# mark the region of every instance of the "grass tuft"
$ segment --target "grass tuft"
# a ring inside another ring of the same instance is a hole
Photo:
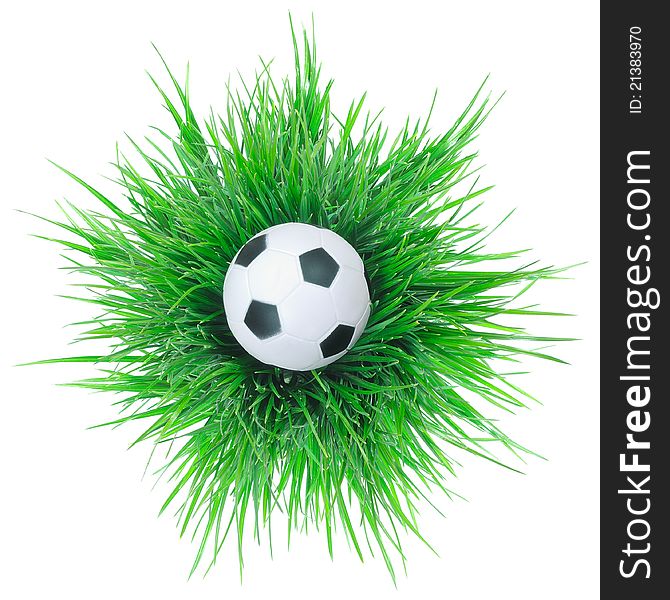
[[[505,317],[557,314],[518,305],[518,298],[537,281],[559,275],[560,269],[529,266],[511,269],[508,261],[523,256],[522,252],[490,253],[484,247],[489,231],[470,222],[486,188],[478,187],[471,144],[494,104],[481,86],[448,132],[432,137],[426,121],[409,122],[393,137],[377,115],[365,111],[363,98],[353,101],[341,118],[334,117],[330,102],[331,81],[322,83],[313,40],[293,34],[295,74],[278,82],[265,62],[252,84],[230,89],[225,113],[201,120],[193,113],[188,92],[169,71],[171,93],[152,81],[176,125],[175,135],[161,130],[141,144],[130,139],[136,162],[119,155],[115,165],[120,199],[109,198],[67,169],[60,168],[99,201],[100,210],[83,210],[72,204],[62,206],[61,235],[48,237],[67,250],[68,268],[83,278],[77,299],[99,306],[101,315],[84,323],[79,340],[107,340],[110,352],[42,362],[94,362],[101,374],[73,385],[120,393],[119,416],[110,426],[142,419],[147,427],[136,441],[171,448],[159,472],[174,486],[161,511],[176,511],[182,536],[188,534],[198,543],[193,567],[211,568],[228,535],[236,534],[241,570],[243,530],[249,520],[256,538],[276,509],[286,514],[289,531],[319,527],[332,556],[334,531],[339,528],[361,560],[369,552],[381,556],[394,580],[398,561],[405,563],[401,540],[406,531],[419,536],[418,507],[434,490],[453,495],[446,485],[458,466],[451,453],[465,451],[498,463],[496,450],[503,447],[520,456],[527,452],[467,400],[473,395],[497,407],[513,411],[531,399],[497,369],[527,356],[556,360],[539,348],[557,338],[538,337],[505,323]],[[372,313],[362,338],[345,357],[319,371],[291,372],[261,364],[241,350],[227,327],[222,304],[222,280],[233,255],[254,233],[290,220],[331,228],[351,243],[363,257],[370,283]]]

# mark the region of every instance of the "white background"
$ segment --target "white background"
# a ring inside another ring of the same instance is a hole
[[[2,277],[1,405],[0,596],[11,600],[41,598],[333,598],[426,597],[528,599],[596,598],[598,589],[598,145],[598,3],[482,2],[168,2],[116,2],[21,2],[3,10],[0,36],[2,137],[0,141]],[[370,109],[385,107],[385,121],[395,130],[407,115],[424,115],[435,87],[440,90],[432,131],[445,130],[488,72],[493,93],[508,91],[478,138],[484,184],[496,183],[478,220],[491,224],[515,207],[517,213],[491,240],[495,249],[532,248],[531,256],[547,264],[589,263],[574,270],[572,279],[542,284],[532,295],[546,308],[578,314],[575,318],[535,320],[531,331],[582,338],[554,349],[571,367],[531,360],[523,366],[532,372],[519,381],[543,403],[514,415],[498,414],[504,430],[548,459],[529,459],[522,476],[466,456],[459,477],[450,484],[469,501],[438,501],[448,518],[423,510],[420,524],[441,555],[437,557],[413,539],[407,538],[408,571],[394,588],[380,559],[361,563],[339,539],[334,562],[329,560],[322,535],[294,536],[290,552],[277,542],[272,561],[265,545],[247,544],[243,585],[239,581],[235,550],[230,544],[213,574],[186,581],[195,546],[178,538],[172,515],[155,516],[167,490],[142,475],[150,447],[125,451],[135,432],[132,428],[86,430],[88,426],[114,417],[111,397],[54,385],[93,374],[87,367],[12,367],[19,362],[92,350],[67,346],[75,331],[62,326],[88,315],[85,307],[55,296],[72,290],[56,246],[28,236],[54,231],[15,209],[56,216],[55,200],[65,198],[88,207],[86,195],[44,159],[54,159],[109,192],[116,141],[125,149],[124,132],[140,139],[152,124],[169,125],[144,69],[168,83],[150,43],[156,43],[178,75],[190,59],[194,106],[222,110],[227,77],[254,71],[257,56],[276,57],[275,74],[285,74],[292,64],[287,14],[290,7],[296,22],[308,24],[313,11],[325,76],[336,78],[334,106],[342,111],[354,96],[367,89]]]

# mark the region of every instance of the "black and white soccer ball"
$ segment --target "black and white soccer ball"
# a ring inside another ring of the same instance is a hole
[[[248,241],[232,260],[224,280],[223,295],[226,318],[235,338],[247,352],[264,363],[292,370],[303,371],[322,367],[340,358],[356,343],[365,328],[370,312],[370,298],[362,260],[354,248],[340,236],[330,230],[301,223],[286,223],[265,229]]]

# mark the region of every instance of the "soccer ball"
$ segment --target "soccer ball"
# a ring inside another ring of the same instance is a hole
[[[248,353],[264,363],[292,370],[303,371],[322,367],[340,358],[356,343],[365,328],[370,312],[370,299],[362,259],[348,242],[332,231],[302,223],[286,223],[266,229],[249,240],[238,252],[231,262],[224,281],[223,296],[226,319],[235,338]]]

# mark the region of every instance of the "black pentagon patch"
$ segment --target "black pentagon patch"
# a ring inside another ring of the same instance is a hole
[[[254,300],[251,303],[247,311],[244,322],[256,337],[260,339],[265,339],[278,334],[281,330],[281,324],[277,309],[275,305],[265,303]]]
[[[244,267],[248,267],[257,256],[266,249],[267,243],[266,234],[253,238],[245,244],[239,252],[235,260],[235,264],[238,264]]]
[[[339,266],[333,258],[322,248],[316,248],[299,256],[304,281],[324,287],[329,287],[335,278],[339,270]]]
[[[326,358],[333,356],[347,349],[347,348],[353,337],[355,330],[352,326],[340,324],[330,333],[326,339],[321,342],[320,346],[323,357]]]

